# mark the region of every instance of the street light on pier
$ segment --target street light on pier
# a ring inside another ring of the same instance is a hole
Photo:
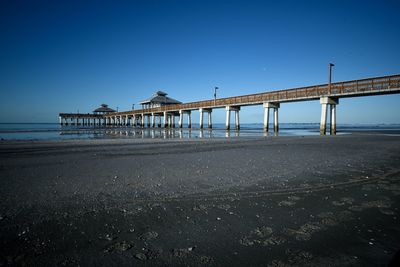
[[[329,94],[331,94],[331,88],[332,72],[332,67],[335,66],[333,63],[329,63],[328,67],[329,69],[329,85],[328,83]]]
[[[216,105],[217,89],[218,91],[219,88],[218,87],[214,87],[214,105]]]

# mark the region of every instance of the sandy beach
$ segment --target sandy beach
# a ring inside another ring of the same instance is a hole
[[[4,141],[0,142],[0,266],[227,266],[388,266],[400,249],[400,136],[395,134],[358,133],[338,136],[310,136],[216,139],[128,140]]]

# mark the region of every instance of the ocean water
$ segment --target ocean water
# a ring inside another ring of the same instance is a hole
[[[264,133],[262,123],[255,123],[241,124],[241,129],[238,131],[234,130],[226,131],[224,124],[214,124],[212,130],[206,129],[200,130],[197,123],[192,125],[192,129],[188,129],[184,127],[182,129],[176,128],[138,128],[130,126],[115,127],[93,126],[62,126],[57,123],[0,123],[0,140],[51,140],[74,139],[102,139],[107,138],[111,139],[122,138],[157,138],[161,139],[174,138],[230,138],[251,137],[274,136],[273,129],[273,125],[270,125],[270,133]],[[379,132],[389,134],[400,134],[400,124],[339,124],[337,127],[338,134],[346,134],[354,132]],[[279,136],[294,136],[319,135],[319,123],[280,123]]]

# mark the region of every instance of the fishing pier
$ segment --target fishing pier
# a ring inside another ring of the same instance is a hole
[[[400,74],[394,75],[339,82],[304,87],[284,90],[280,90],[254,94],[208,100],[186,103],[173,103],[156,105],[144,104],[142,109],[138,109],[119,112],[113,111],[96,114],[82,114],[60,113],[60,124],[64,124],[69,121],[77,125],[81,124],[85,125],[85,120],[98,125],[111,126],[159,127],[184,127],[185,121],[188,128],[192,128],[191,117],[192,111],[198,110],[200,115],[199,126],[201,130],[204,127],[212,128],[212,110],[224,108],[226,112],[226,121],[225,126],[227,130],[230,130],[231,120],[231,114],[233,111],[235,120],[234,127],[236,130],[240,129],[240,119],[239,114],[242,107],[254,105],[262,105],[264,112],[264,131],[269,132],[269,122],[273,120],[274,133],[279,131],[278,111],[283,103],[316,100],[320,100],[321,108],[320,134],[325,136],[329,124],[330,135],[336,134],[336,109],[339,104],[340,98],[368,96],[400,93]],[[167,97],[161,92],[156,92],[162,94],[155,97]],[[207,125],[203,122],[207,113]],[[179,124],[174,124],[177,119]],[[270,118],[271,112],[274,115]]]

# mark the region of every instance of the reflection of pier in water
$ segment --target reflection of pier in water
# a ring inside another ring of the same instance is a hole
[[[182,139],[201,138],[228,137],[239,137],[241,132],[237,131],[213,130],[209,129],[179,129],[157,128],[153,129],[149,128],[132,128],[128,127],[124,128],[111,128],[107,127],[101,128],[87,128],[71,129],[68,127],[61,127],[60,135],[66,136],[71,135],[82,136],[91,136],[94,138],[111,138],[113,137],[118,138],[125,137],[129,138],[148,139]]]

